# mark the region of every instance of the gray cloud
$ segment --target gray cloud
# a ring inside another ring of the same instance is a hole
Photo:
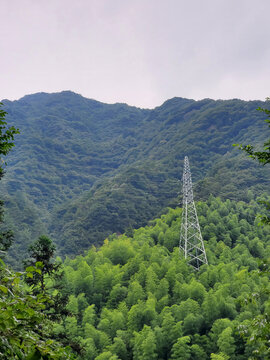
[[[44,1],[28,0],[2,0],[0,4],[1,18],[0,30],[1,74],[0,98],[15,99],[27,94],[39,91],[53,92],[69,89],[91,98],[106,102],[126,102],[133,105],[145,107],[153,107],[159,105],[168,98],[175,96],[189,97],[197,99],[206,97],[223,98],[263,99],[269,95],[270,64],[269,25],[270,2],[266,0],[203,0],[76,0],[48,0]]]

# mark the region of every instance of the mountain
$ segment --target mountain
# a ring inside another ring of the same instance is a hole
[[[10,253],[10,260],[16,261],[24,256],[28,244],[44,233],[49,234],[57,244],[61,255],[80,254],[92,244],[99,245],[111,232],[122,233],[133,227],[145,225],[152,218],[162,213],[167,206],[175,207],[179,203],[180,182],[184,155],[189,156],[197,200],[206,199],[211,193],[224,199],[249,200],[255,190],[257,196],[269,188],[269,170],[258,166],[233,147],[234,143],[249,143],[262,144],[266,138],[264,116],[255,109],[265,104],[259,101],[217,100],[206,99],[199,101],[180,98],[171,99],[155,109],[141,109],[123,104],[104,104],[68,91],[55,94],[40,93],[23,97],[17,101],[4,100],[4,108],[8,112],[7,121],[20,129],[21,134],[16,137],[14,150],[7,160],[8,164],[2,184],[1,194],[6,203],[6,224],[14,230],[16,241]]]
[[[261,210],[254,200],[249,203],[218,199],[210,196],[207,202],[197,202],[198,215],[201,225],[209,265],[202,265],[198,271],[186,263],[178,249],[181,219],[181,208],[169,209],[167,213],[151,222],[149,226],[135,230],[132,236],[110,236],[99,249],[92,247],[84,255],[65,259],[63,283],[66,293],[70,294],[67,307],[69,314],[54,325],[55,336],[80,352],[79,359],[95,360],[108,359],[162,359],[166,360],[181,359],[185,360],[228,359],[234,360],[259,359],[269,359],[269,336],[269,274],[266,270],[268,265],[261,260],[269,256],[270,228],[258,226],[255,215]]]

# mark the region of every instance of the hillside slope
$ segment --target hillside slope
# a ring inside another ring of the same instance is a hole
[[[63,255],[80,253],[92,243],[98,244],[111,232],[123,232],[131,226],[136,227],[146,224],[148,220],[161,213],[166,206],[175,206],[178,202],[183,157],[189,155],[197,199],[207,198],[210,193],[226,198],[247,199],[247,190],[256,187],[256,192],[261,193],[269,187],[269,170],[257,166],[232,147],[232,143],[243,142],[261,143],[265,140],[264,116],[255,110],[263,103],[258,101],[247,102],[238,100],[216,101],[209,99],[198,101],[176,98],[166,101],[163,105],[152,110],[139,109],[123,104],[107,105],[67,91],[55,94],[41,93],[27,96],[15,102],[4,101],[8,122],[20,128],[22,134],[16,137],[16,148],[9,157],[7,171],[1,188],[8,208],[7,223],[15,230],[16,240],[11,257],[22,256],[27,244],[41,233],[48,232],[59,245]]]
[[[256,213],[261,210],[253,199],[250,204],[210,197],[207,202],[197,202],[198,215],[201,224],[209,265],[203,265],[197,272],[180,256],[178,247],[181,217],[181,208],[169,209],[165,215],[151,222],[151,225],[134,231],[132,238],[125,235],[119,237],[113,236],[105,240],[100,250],[93,247],[83,256],[78,256],[74,259],[67,258],[64,263],[66,291],[70,293],[68,307],[70,314],[54,327],[55,333],[61,339],[67,337],[67,343],[81,350],[79,359],[95,360],[108,359],[142,359],[163,360],[183,359],[187,360],[226,359],[236,360],[257,359],[269,359],[269,351],[266,319],[269,312],[269,274],[260,272],[259,261],[270,256],[270,228],[257,226]],[[254,340],[248,342],[248,337]],[[250,302],[251,294],[254,299]]]

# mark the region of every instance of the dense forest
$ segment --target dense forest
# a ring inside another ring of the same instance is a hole
[[[201,266],[199,272],[190,266],[179,252],[178,246],[182,208],[167,209],[167,213],[152,221],[150,225],[120,236],[115,234],[104,240],[104,244],[98,249],[93,246],[85,254],[74,259],[66,258],[63,264],[60,259],[53,260],[49,263],[62,271],[59,278],[52,272],[44,272],[44,288],[41,292],[40,277],[35,281],[35,274],[41,274],[44,268],[39,264],[26,267],[26,283],[31,287],[21,284],[20,273],[3,277],[3,268],[1,268],[1,283],[11,287],[10,282],[16,280],[19,292],[19,301],[8,293],[1,297],[2,308],[9,313],[0,312],[0,350],[14,355],[3,359],[33,359],[138,360],[189,360],[269,359],[269,314],[270,308],[269,295],[270,289],[269,272],[265,271],[265,259],[270,257],[270,227],[257,226],[260,220],[255,215],[263,210],[254,199],[247,203],[220,199],[212,196],[205,202],[197,202],[197,208],[209,264]],[[28,349],[35,348],[27,357],[20,357],[6,349],[3,338],[10,333],[15,335],[11,348],[22,347],[21,354]]]
[[[104,105],[68,92],[49,96],[55,113],[55,96],[74,99],[73,107],[79,106],[77,101],[93,108],[93,123],[86,122],[81,140],[87,144],[87,137],[93,131],[93,140],[100,136],[101,144],[108,146],[95,165],[101,171],[95,174],[92,161],[85,176],[84,166],[76,162],[68,164],[74,153],[65,148],[60,158],[47,141],[56,139],[57,127],[52,132],[50,138],[46,136],[47,127],[39,134],[40,121],[35,125],[39,108],[48,111],[48,94],[34,95],[13,103],[20,108],[22,100],[26,112],[33,112],[32,126],[28,126],[29,134],[36,135],[26,157],[24,148],[28,144],[24,136],[29,119],[25,116],[20,136],[15,123],[10,120],[18,115],[9,101],[11,117],[0,109],[0,154],[1,158],[0,179],[9,211],[4,222],[3,201],[0,205],[0,357],[6,360],[206,360],[259,360],[270,359],[270,300],[269,264],[270,254],[270,199],[267,193],[268,167],[259,167],[238,150],[232,150],[232,143],[253,141],[254,146],[264,143],[264,151],[259,152],[252,146],[237,145],[250,156],[263,164],[268,164],[270,144],[258,111],[252,122],[247,115],[258,102],[227,101],[172,99],[155,110],[140,110],[120,104],[109,105],[107,116],[111,129],[105,128],[103,138],[99,132],[95,119],[104,120]],[[180,185],[179,174],[185,147],[189,149],[194,162],[195,194],[200,199],[196,204],[208,261],[197,270],[190,266],[179,250],[179,240],[182,209],[178,206]],[[125,132],[126,111],[130,111],[130,122],[134,121],[133,137],[137,136],[139,155],[130,158],[127,149],[114,158],[107,139],[117,142],[123,135],[112,140],[114,132]],[[80,142],[79,116],[74,127],[74,141]],[[60,130],[62,145],[66,145],[64,132],[71,128],[65,123]],[[7,170],[4,164],[5,157],[18,142],[19,146],[8,159]],[[45,186],[39,193],[32,192],[34,182]],[[203,113],[211,115],[214,107],[219,115],[210,121]],[[168,130],[168,148],[162,148],[162,139]],[[215,106],[227,107],[228,111],[222,114]],[[117,158],[119,162],[112,170],[110,161]],[[46,236],[50,230],[56,241]],[[270,110],[264,110],[262,116],[270,115]],[[82,159],[87,160],[87,152],[82,152]],[[120,120],[119,107],[125,114]],[[177,108],[179,118],[172,115]],[[62,124],[55,117],[53,124]],[[97,166],[106,163],[109,169]],[[88,180],[90,189],[83,189]],[[13,225],[15,229],[14,236],[10,230]],[[206,144],[202,143],[202,133]]]
[[[264,115],[255,110],[264,103],[259,101],[219,100],[204,99],[200,101],[178,98],[171,99],[155,109],[139,109],[123,104],[107,105],[66,91],[55,94],[41,93],[27,96],[17,101],[4,101],[8,122],[20,129],[15,148],[8,158],[8,166],[2,182],[1,193],[6,205],[6,225],[14,230],[15,241],[10,251],[9,262],[16,266],[26,255],[27,244],[45,232],[56,242],[60,256],[80,254],[92,244],[99,246],[110,233],[123,233],[128,229],[147,225],[149,220],[161,215],[166,207],[174,207],[179,204],[180,182],[184,156],[189,155],[197,200],[207,200],[210,194],[226,199],[249,201],[246,190],[251,190],[258,196],[269,189],[269,169],[260,167],[234,148],[232,143],[263,143],[266,136],[263,123]]]
[[[94,247],[83,256],[78,256],[73,260],[68,258],[64,263],[65,283],[70,294],[67,306],[70,314],[54,326],[54,333],[60,339],[66,336],[68,344],[77,343],[81,352],[80,359],[94,360],[121,359],[147,360],[168,359],[191,360],[218,359],[251,359],[254,350],[259,347],[264,349],[260,359],[269,359],[268,343],[263,341],[254,326],[255,321],[269,312],[269,275],[260,273],[259,260],[270,256],[270,228],[259,227],[256,213],[261,210],[253,199],[249,204],[211,197],[208,201],[196,203],[210,266],[204,265],[197,272],[179,256],[178,244],[179,240],[181,209],[169,209],[167,213],[152,222],[151,226],[135,230],[131,237],[114,235],[104,241],[104,245],[98,250]],[[247,340],[254,336],[252,341]]]

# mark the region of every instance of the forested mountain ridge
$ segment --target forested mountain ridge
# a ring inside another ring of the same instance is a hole
[[[111,232],[123,232],[129,227],[139,227],[163,211],[166,206],[175,206],[178,202],[183,157],[189,155],[192,173],[196,185],[195,190],[198,199],[207,199],[210,193],[226,198],[247,199],[247,190],[256,187],[256,194],[263,192],[269,185],[269,171],[246,159],[232,147],[232,143],[262,143],[265,139],[263,115],[255,110],[264,103],[257,101],[246,102],[238,100],[216,101],[209,99],[198,101],[176,98],[166,101],[163,105],[152,110],[140,109],[123,104],[107,105],[66,91],[58,94],[33,94],[14,102],[4,101],[8,122],[20,128],[21,134],[16,140],[16,148],[8,159],[8,166],[2,189],[7,207],[7,223],[15,230],[16,240],[11,256],[16,258],[18,253],[22,254],[26,247],[24,242],[31,241],[41,233],[49,233],[60,247],[62,254],[80,253],[92,243],[98,244]]]

